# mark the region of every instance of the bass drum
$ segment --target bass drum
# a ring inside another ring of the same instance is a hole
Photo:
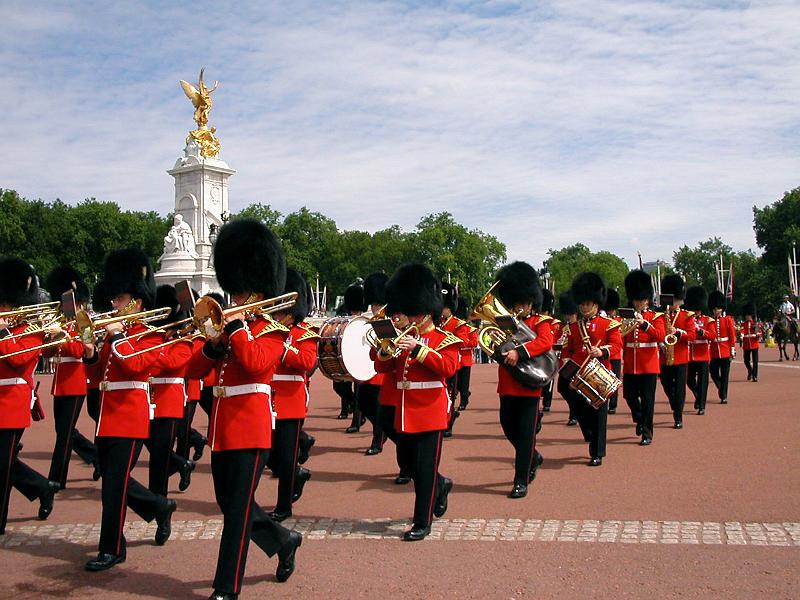
[[[371,347],[367,340],[367,332],[371,330],[371,326],[367,317],[357,316],[349,317],[335,317],[324,322],[319,330],[318,355],[320,372],[333,381],[367,381],[376,375],[374,364],[369,355]]]

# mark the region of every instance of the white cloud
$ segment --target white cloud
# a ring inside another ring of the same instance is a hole
[[[458,2],[408,5],[398,2],[293,3],[282,8],[258,3],[130,6],[82,3],[81,8],[33,11],[25,5],[8,7],[13,26],[0,59],[1,106],[8,153],[0,165],[0,184],[29,197],[78,201],[87,195],[117,201],[126,208],[172,210],[172,180],[167,174],[191,125],[191,108],[177,85],[178,79],[193,79],[202,64],[209,78],[222,80],[210,118],[223,142],[223,156],[239,173],[230,181],[233,210],[257,200],[287,213],[304,205],[334,218],[342,229],[379,229],[398,223],[407,230],[430,211],[450,210],[461,223],[492,233],[508,245],[509,257],[541,262],[547,250],[580,241],[595,249],[609,249],[633,264],[640,248],[646,259],[669,258],[676,247],[718,235],[736,248],[753,247],[751,206],[769,203],[798,183],[798,70],[800,8],[794,2],[724,3],[587,1],[535,4]]]

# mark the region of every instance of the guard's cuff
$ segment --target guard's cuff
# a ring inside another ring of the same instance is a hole
[[[608,346],[604,346],[600,348],[600,349],[602,353],[601,356],[601,360],[608,360],[610,357],[610,350]]]
[[[526,347],[523,345],[519,345],[514,348],[518,353],[522,359],[529,359],[530,357]]]
[[[0,339],[2,339],[12,334],[8,328],[3,328],[5,329],[0,330]]]
[[[207,340],[203,346],[202,352],[207,359],[213,360],[217,360],[222,358],[225,354],[225,348],[217,344],[210,340]]]
[[[428,354],[430,350],[428,346],[418,343],[412,351],[410,356],[415,359],[420,363],[424,362],[425,358]]]
[[[241,319],[237,319],[232,321],[225,325],[224,330],[228,335],[230,337],[232,334],[240,329],[244,328],[244,323]]]
[[[125,334],[122,332],[118,332],[114,334],[106,341],[113,345],[115,343],[125,338]]]

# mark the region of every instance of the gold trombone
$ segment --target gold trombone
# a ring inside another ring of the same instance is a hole
[[[76,326],[81,340],[85,343],[93,343],[97,330],[105,328],[107,325],[119,322],[132,322],[137,321],[145,323],[150,321],[162,319],[168,316],[172,310],[169,306],[156,309],[121,315],[113,311],[111,316],[98,318],[98,315],[91,315],[86,310],[81,310],[76,313],[75,320]]]
[[[60,306],[60,301],[50,302],[22,306],[13,310],[0,312],[0,320],[8,320],[15,323],[18,323],[35,319],[41,321],[46,317],[53,319],[58,314]]]
[[[269,314],[289,308],[295,304],[298,295],[296,291],[279,296],[224,309],[213,298],[206,296],[199,299],[195,305],[193,316],[142,333],[132,337],[138,337],[151,333],[165,331],[192,322],[193,326],[189,333],[185,333],[165,342],[124,356],[123,360],[129,358],[167,347],[176,343],[186,341],[190,342],[200,337],[206,337],[213,340],[219,339],[224,331],[225,323],[225,316],[242,312],[253,314]]]

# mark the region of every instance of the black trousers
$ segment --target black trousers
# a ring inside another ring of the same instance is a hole
[[[84,396],[56,396],[53,400],[53,415],[56,438],[51,460],[48,478],[53,481],[59,482],[63,490],[66,486],[69,466],[73,443],[73,434],[84,400]]]
[[[663,389],[668,398],[675,422],[682,422],[686,394],[687,376],[688,367],[687,364],[671,365],[672,366],[662,365],[661,367],[660,378]]]
[[[577,420],[584,438],[589,444],[589,453],[591,457],[606,457],[608,403],[604,403],[602,407],[596,409],[575,390],[567,389],[567,401],[570,406],[570,413],[576,415]]]
[[[457,373],[457,389],[460,397],[459,404],[460,407],[466,407],[469,402],[470,390],[469,392],[471,373],[471,366],[462,366]]]
[[[622,370],[622,363],[621,359],[611,359],[610,362],[612,371],[616,375],[618,379],[622,378],[621,374]],[[609,397],[608,406],[608,410],[616,411],[618,404],[619,389]]]
[[[557,390],[562,397],[567,402],[569,409],[569,420],[577,420],[577,415],[573,411],[573,406],[569,403],[568,398],[571,391],[569,387],[570,380],[564,377],[559,374],[557,377],[557,385],[556,383]]]
[[[744,363],[747,369],[749,378],[758,378],[759,349],[757,347],[756,349],[744,350],[743,355]]]
[[[401,443],[399,439],[401,435],[395,428],[395,424],[396,406],[380,404],[378,414],[382,429],[387,438],[391,440],[395,445],[396,455],[396,459],[399,469],[401,475],[410,476],[414,466],[407,461],[408,457],[401,452]]]
[[[276,554],[289,539],[290,531],[272,520],[255,501],[255,495],[269,450],[244,449],[212,452],[211,465],[216,499],[224,518],[217,565],[213,586],[215,590],[231,594],[238,594],[241,589],[250,539],[269,556]]]
[[[278,419],[272,434],[272,447],[269,453],[268,466],[278,476],[278,495],[275,510],[284,511],[291,511],[294,487],[298,469],[298,456],[302,427],[305,419]]]
[[[709,366],[709,372],[711,378],[718,390],[718,396],[721,401],[727,400],[729,378],[731,359],[727,358],[721,358],[719,359],[711,359]]]
[[[100,415],[100,400],[101,394],[99,388],[89,388],[87,391],[87,412],[94,422],[97,423]]]
[[[11,488],[14,487],[30,501],[40,498],[48,489],[48,480],[43,476],[18,459],[17,454],[17,447],[25,429],[0,429],[0,494],[0,533],[4,533],[7,521],[9,503]]]
[[[514,483],[527,485],[533,465],[535,450],[536,425],[538,417],[539,397],[529,396],[500,396],[499,418],[501,426],[506,437],[515,449],[514,472]]]
[[[653,424],[657,378],[657,374],[624,374],[623,379],[623,395],[631,411],[633,421],[642,426],[643,436],[652,439],[653,433]]]
[[[377,417],[379,403],[378,398],[380,390],[380,385],[375,385],[367,383],[360,383],[355,386],[355,399],[353,415],[351,426],[360,427],[362,414],[373,425],[373,434],[371,444],[372,447],[382,447],[385,439],[384,435],[380,422]]]
[[[693,361],[689,363],[687,371],[687,385],[692,392],[695,399],[694,406],[696,410],[705,410],[706,405],[709,377],[709,361]]]
[[[73,428],[71,437],[72,441],[72,451],[79,456],[82,460],[88,464],[94,464],[97,460],[97,449],[95,444],[84,436],[77,428]]]
[[[150,420],[150,434],[145,443],[150,455],[149,468],[149,480],[148,487],[152,492],[164,496],[168,496],[168,487],[169,477],[177,472],[188,460],[172,450],[175,443],[178,425],[181,419],[160,417]]]
[[[128,506],[144,520],[149,522],[166,509],[167,501],[165,497],[154,493],[133,478],[130,473],[136,464],[143,444],[143,439],[109,437],[98,437],[96,440],[102,484],[101,488],[102,512],[99,552],[117,555],[124,555],[126,551],[126,542],[123,531]]]
[[[351,411],[355,411],[355,395],[352,382],[344,381],[333,381],[333,388],[336,394],[340,396],[341,404],[341,414],[347,414]]]
[[[415,496],[413,519],[414,526],[421,528],[429,527],[432,522],[435,501],[443,486],[444,479],[439,473],[439,465],[441,454],[443,435],[443,430],[414,433],[398,433],[398,448],[401,455],[401,464],[411,465],[411,476],[414,482]]]
[[[176,432],[176,453],[184,458],[189,459],[189,450],[195,440],[202,437],[192,426],[193,421],[197,406],[199,402],[190,400],[186,404],[183,418],[178,421]]]

